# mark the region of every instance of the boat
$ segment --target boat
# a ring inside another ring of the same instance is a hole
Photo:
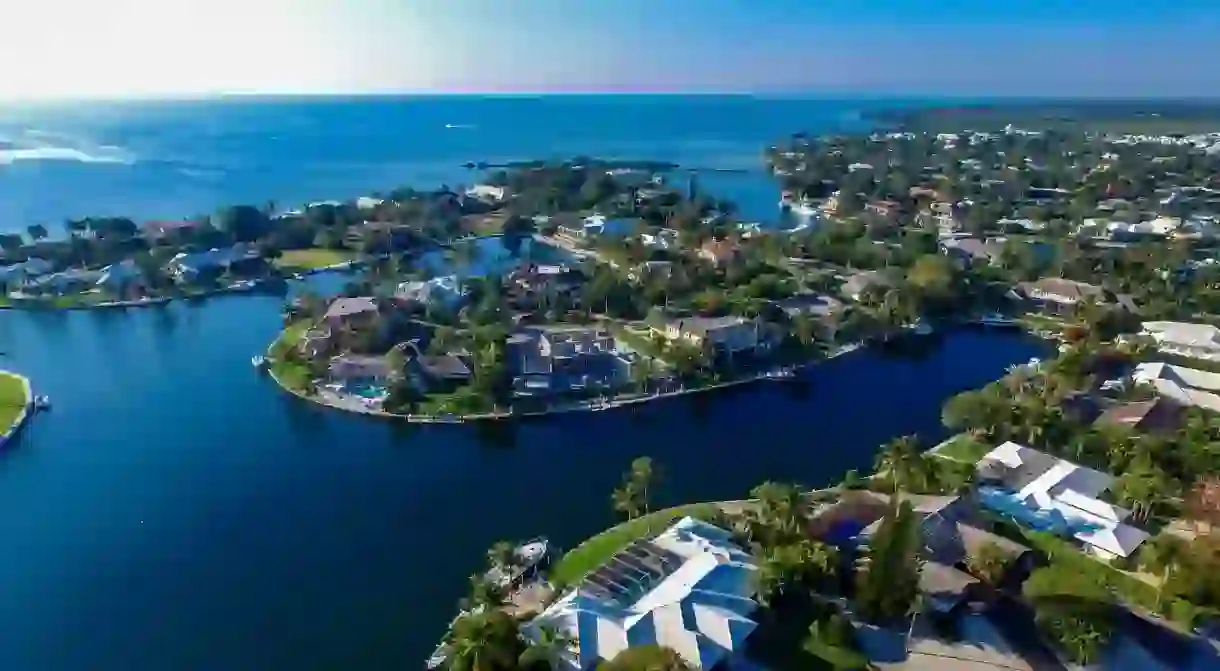
[[[921,336],[933,335],[934,331],[933,327],[927,322],[923,320],[919,320],[910,327],[914,334]]]
[[[783,368],[769,371],[764,374],[764,378],[775,380],[791,380],[796,378],[796,372],[791,368]]]
[[[483,575],[486,581],[510,591],[528,579],[540,576],[540,572],[546,565],[554,550],[546,537],[538,537],[519,544],[513,549],[517,560],[511,572],[506,573],[498,567],[493,567]],[[443,666],[447,658],[449,647],[444,638],[426,661],[426,669],[433,670]],[[460,611],[447,628],[445,639],[458,620],[465,616],[480,613],[483,607],[478,606],[473,609]]]
[[[1006,317],[998,313],[989,313],[978,320],[978,323],[984,326],[1001,327],[1011,327],[1019,325],[1017,321]]]
[[[266,362],[265,358],[262,356],[255,356],[251,358],[251,364],[256,368],[263,368]]]
[[[35,410],[44,411],[51,409],[51,402],[48,396],[41,395],[33,397],[33,403]]]

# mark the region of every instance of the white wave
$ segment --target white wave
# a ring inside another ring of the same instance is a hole
[[[21,161],[65,161],[98,164],[120,164],[129,165],[135,163],[135,157],[124,148],[112,145],[97,145],[68,134],[38,129],[25,129],[15,136],[8,135],[0,136],[0,165],[8,165]]]
[[[447,123],[444,128],[451,129],[455,129],[472,130],[478,127],[474,124],[459,124]]]

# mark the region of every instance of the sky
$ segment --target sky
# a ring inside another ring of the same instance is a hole
[[[721,92],[1146,97],[1220,95],[1220,13],[1219,0],[105,0],[0,0],[0,17],[6,28],[0,51],[0,100],[185,96],[239,93]]]

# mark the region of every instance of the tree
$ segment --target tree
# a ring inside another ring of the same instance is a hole
[[[695,667],[687,662],[684,658],[672,649],[656,645],[633,646],[623,650],[612,659],[599,665],[598,671],[695,671]]]
[[[1114,490],[1119,503],[1131,508],[1133,516],[1137,521],[1146,521],[1155,505],[1167,494],[1168,486],[1165,474],[1146,457],[1140,457],[1122,472],[1115,485]]]
[[[837,552],[830,546],[807,538],[794,543],[772,548],[765,554],[756,575],[759,598],[766,605],[794,588],[810,588],[825,584],[828,578],[834,575],[837,562]]]
[[[876,461],[876,470],[879,475],[889,478],[895,492],[904,491],[912,492],[921,490],[927,486],[928,476],[927,469],[922,457],[918,450],[918,441],[915,436],[910,435],[894,439],[883,445]]]
[[[1166,586],[1169,582],[1172,574],[1184,560],[1186,555],[1182,540],[1174,536],[1163,532],[1152,538],[1141,546],[1139,554],[1139,561],[1142,568],[1160,575],[1157,600],[1159,606],[1163,606],[1164,592]]]
[[[910,614],[918,595],[921,532],[915,512],[908,502],[903,502],[884,516],[877,531],[870,540],[864,564],[857,574],[856,602],[862,617],[874,624],[885,625]]]
[[[471,575],[469,579],[470,589],[468,596],[464,598],[460,604],[463,610],[470,611],[480,609],[497,609],[506,603],[507,595],[502,587],[487,580],[486,576],[478,575]]]
[[[487,609],[479,612],[463,614],[454,624],[448,636],[448,652],[446,664],[449,671],[516,671],[524,646],[519,636],[518,623],[504,611],[496,609]]]
[[[624,476],[622,485],[612,493],[612,500],[615,510],[624,514],[630,520],[648,511],[650,491],[656,478],[651,458],[647,457],[640,457],[632,461],[630,469]]]
[[[49,233],[46,227],[41,224],[34,224],[27,227],[27,232],[31,241],[36,242],[40,241],[48,237]]]
[[[999,587],[1012,561],[1012,557],[995,543],[987,543],[979,548],[976,552],[967,558],[966,564],[972,574],[991,587]]]
[[[1185,498],[1185,507],[1188,517],[1200,525],[1205,525],[1208,529],[1220,525],[1220,476],[1210,475],[1199,478]]]
[[[835,613],[823,619],[818,619],[811,623],[802,647],[808,653],[828,663],[836,671],[855,671],[868,668],[869,664],[868,657],[858,650],[854,637],[854,632],[850,622],[840,614]]]
[[[806,538],[809,522],[809,515],[807,507],[802,499],[800,488],[792,484],[767,481],[750,490],[750,497],[758,502],[743,514],[750,520],[750,530],[749,535],[759,546],[765,550],[796,543]]]
[[[553,626],[544,624],[538,626],[536,635],[519,657],[519,664],[524,669],[544,668],[553,669],[557,667],[564,655],[571,654],[576,645],[576,640],[566,632]]]
[[[510,572],[515,567],[518,562],[518,556],[516,552],[516,548],[513,543],[506,541],[497,541],[487,550],[487,558],[489,566],[493,568],[498,568]]]

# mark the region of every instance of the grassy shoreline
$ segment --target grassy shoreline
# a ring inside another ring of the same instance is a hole
[[[32,397],[28,378],[12,372],[0,370],[0,442],[6,439],[19,428],[29,411]]]

